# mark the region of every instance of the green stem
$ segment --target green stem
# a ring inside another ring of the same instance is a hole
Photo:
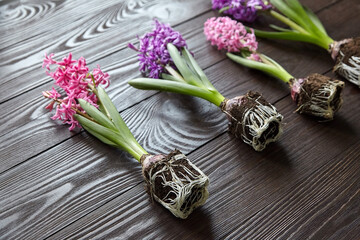
[[[85,129],[90,130],[89,132],[99,139],[105,143],[110,145],[115,146],[127,152],[133,156],[136,160],[140,162],[141,156],[148,153],[138,144],[136,140],[132,139],[128,139],[123,137],[121,132],[116,130],[110,129],[97,123],[86,118],[80,115],[75,114],[74,117]]]
[[[140,159],[142,155],[147,154],[149,153],[145,150],[144,149],[137,141],[132,141],[134,142],[130,142],[132,143],[130,144],[132,148],[131,148],[134,152],[134,154],[129,153],[139,162],[140,162]]]
[[[92,92],[97,96],[99,108],[102,109],[103,109],[103,110],[107,117],[111,120],[111,117],[108,111],[104,106],[104,103],[103,105],[101,98],[100,100],[98,92],[97,90],[95,86],[96,86],[94,78],[92,77],[94,82],[94,86],[93,86],[89,84],[88,85]]]
[[[80,105],[86,112],[91,118],[90,119],[79,115],[74,116],[79,122],[83,127],[96,137],[105,143],[122,149],[128,152],[136,159],[140,162],[140,159],[142,155],[147,153],[140,145],[136,140],[123,120],[120,115],[115,106],[103,88],[99,87],[98,88],[92,87],[92,90],[97,97],[100,104],[101,108],[98,109],[86,101],[82,99],[78,100]]]
[[[226,99],[216,90],[211,90],[200,88],[200,87],[185,83],[176,82],[168,80],[160,79],[143,78],[139,78],[135,79],[129,81],[128,83],[132,86],[139,89],[148,90],[155,90],[171,92],[177,93],[194,96],[202,98],[216,105],[216,106],[220,106],[222,102]]]
[[[202,83],[203,84],[199,84],[199,87],[212,91],[217,91],[207,77],[204,72],[198,64],[190,52],[186,48],[182,48],[182,53],[183,57],[187,63],[190,68],[192,69],[194,76],[194,78],[199,78]]]
[[[293,29],[298,31],[298,32],[308,35],[310,34],[300,26],[288,18],[284,16],[273,10],[270,10],[270,15],[284,23]]]
[[[186,83],[186,82],[182,76],[174,69],[171,66],[167,65],[166,64],[165,68],[172,76],[180,82]]]
[[[250,68],[255,69],[262,71],[283,81],[287,83],[294,77],[291,75],[283,68],[273,60],[270,58],[262,54],[259,54],[260,58],[265,60],[264,62],[260,62],[252,60],[247,59],[237,55],[230,53],[225,54],[232,60],[240,64]]]
[[[200,87],[204,87],[202,82],[193,72],[187,63],[185,57],[181,56],[179,51],[178,48],[171,43],[167,43],[167,49],[174,63],[184,80],[189,84]]]
[[[331,38],[327,39],[327,38],[322,39],[311,35],[301,34],[303,33],[288,31],[290,32],[278,32],[266,31],[258,30],[254,29],[255,35],[258,37],[262,37],[272,39],[281,39],[286,40],[299,41],[311,43],[319,46],[324,49],[328,50],[329,46],[333,41]]]
[[[266,58],[264,57],[265,55],[258,53],[256,53],[260,58],[263,63],[274,66],[274,64]]]
[[[284,23],[294,30],[298,31],[298,33],[296,32],[288,32],[288,35],[283,32],[281,32],[285,34],[278,33],[276,36],[277,33],[273,33],[272,37],[270,32],[268,32],[268,34],[264,31],[262,32],[267,34],[269,38],[275,38],[280,37],[278,38],[285,37],[281,39],[290,39],[287,37],[292,35],[290,34],[294,34],[295,38],[289,40],[296,40],[308,42],[315,44],[325,49],[327,51],[330,45],[330,44],[334,42],[334,40],[326,34],[327,33],[318,28],[320,27],[314,24],[311,19],[309,19],[310,23],[314,25],[312,29],[308,31],[306,30],[290,19],[277,12],[273,10],[269,10],[270,15]],[[255,32],[255,34],[259,36],[261,35]]]
[[[230,6],[226,6],[228,7],[225,7],[219,10],[219,12],[220,14],[224,12],[225,11],[230,9]]]

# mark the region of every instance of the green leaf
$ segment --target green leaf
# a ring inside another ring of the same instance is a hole
[[[100,101],[98,101],[99,111],[101,112],[108,117],[109,117],[107,114],[107,113],[103,105]]]
[[[286,0],[286,3],[289,8],[290,8],[306,25],[308,17],[306,13],[303,8],[303,7],[298,0],[292,0],[290,1]],[[307,26],[303,26],[304,28]]]
[[[297,12],[296,12],[288,5],[282,0],[272,0],[270,1],[273,6],[274,6],[282,13],[290,19],[294,21],[301,26],[306,29],[307,29],[307,27],[306,22],[304,22]]]
[[[117,129],[117,131],[121,134],[120,136],[126,141],[128,146],[132,146],[133,150],[146,154],[146,151],[140,146],[131,132],[121,117],[115,106],[106,93],[103,88],[99,87],[98,88],[98,95],[99,99],[103,105],[107,112],[109,112],[112,121]]]
[[[225,54],[232,60],[244,66],[262,71],[270,75],[280,79],[285,82],[287,82],[293,77],[282,68],[278,68],[276,65],[272,64],[272,65],[261,62],[256,61],[244,58],[237,55],[230,53]],[[276,61],[271,60],[274,62]]]
[[[78,114],[74,114],[74,118],[85,128],[89,130],[99,136],[103,139],[105,139],[110,142],[111,142],[117,146],[119,148],[123,148],[121,149],[126,150],[126,147],[124,147],[126,144],[126,140],[117,132],[113,130],[107,128],[82,116]]]
[[[118,147],[117,144],[116,144],[108,139],[96,133],[87,127],[86,128],[83,124],[82,127],[92,135],[99,139],[101,141],[106,144],[114,147]]]
[[[271,10],[270,14],[277,19],[283,22],[293,29],[304,35],[309,35],[309,37],[313,39],[311,42],[327,50],[329,46],[333,41],[327,34],[324,28],[318,18],[309,10],[304,8],[298,0],[270,0],[279,10],[281,12],[289,18],[287,18],[280,14],[276,12]]]
[[[280,27],[276,25],[271,24],[269,25],[272,29],[282,32],[294,32],[290,29],[288,29]]]
[[[280,70],[287,73],[287,71],[279,64],[274,60],[267,56],[263,54],[259,54],[259,55],[263,62],[268,62],[273,65]]]
[[[180,80],[171,75],[163,73],[161,75],[161,79],[166,79],[167,80],[179,82],[184,82]]]
[[[201,68],[193,57],[191,53],[185,48],[183,48],[182,53],[184,57],[187,61],[190,66],[192,66],[192,67],[201,80],[203,84],[206,88],[211,90],[215,90],[214,86],[211,83]]]
[[[98,95],[99,99],[108,113],[109,113],[111,119],[110,119],[114,124],[115,126],[122,134],[127,135],[130,133],[131,135],[130,131],[125,123],[121,117],[115,106],[105,91],[102,87],[98,87]]]
[[[167,47],[168,51],[173,61],[177,68],[180,72],[183,77],[189,84],[197,86],[202,86],[202,82],[195,76],[194,75],[185,61],[180,54],[179,51],[173,44],[169,43],[168,42]]]
[[[323,25],[319,19],[311,10],[306,7],[305,6],[305,10],[309,18],[314,25],[316,25],[317,29],[323,33],[323,34],[328,35]]]
[[[93,90],[98,97],[99,103],[101,104],[102,112],[97,109],[89,103],[82,99],[79,99],[79,102],[82,107],[95,121],[90,120],[80,115],[76,114],[74,116],[79,122],[88,132],[96,137],[103,142],[110,145],[115,146],[124,150],[131,154],[135,158],[139,161],[141,156],[147,153],[139,144],[134,137],[130,131],[121,117],[115,106],[112,102],[109,97],[106,93],[103,88],[99,87]]]
[[[219,107],[224,98],[218,91],[212,91],[196,86],[185,83],[183,83],[160,79],[142,78],[138,78],[129,81],[128,83],[132,86],[139,89],[150,90],[155,90],[171,92],[177,93],[194,96],[202,98],[211,102]]]
[[[78,99],[80,105],[86,112],[89,115],[96,121],[101,125],[108,128],[115,130],[116,130],[116,128],[112,122],[102,113],[95,107],[88,102],[82,99]]]
[[[191,61],[186,53],[187,49],[185,48],[183,48],[181,49],[182,57],[189,68],[191,70],[192,74],[194,74],[197,76],[195,77],[200,79],[200,77],[194,67],[192,63],[191,62]]]
[[[175,78],[178,82],[187,83],[184,79],[174,68],[169,65],[166,65],[165,68],[170,74],[173,78],[174,80]]]
[[[110,143],[110,145],[114,145],[119,148],[129,153],[133,156],[134,156],[138,161],[142,155],[147,153],[146,151],[142,149],[138,143],[136,141],[134,142],[133,143],[131,139],[124,138],[119,132],[107,128],[84,117],[80,115],[76,114],[74,116],[77,121],[86,129],[90,130],[89,133],[95,133],[94,136],[105,143]],[[137,149],[136,146],[139,146]]]
[[[219,10],[219,12],[220,14],[224,12],[225,11],[230,9],[230,6],[227,6]]]
[[[328,45],[327,42],[319,40],[319,39],[310,35],[303,34],[298,32],[275,32],[258,30],[254,29],[255,35],[258,37],[262,37],[272,39],[280,39],[298,41],[306,42],[314,44],[319,46],[325,49],[328,49]]]
[[[303,27],[308,29],[309,32],[314,35],[318,35],[321,37],[323,33],[313,21],[307,12],[298,0],[287,0],[287,4],[299,15],[304,22],[305,25]],[[319,32],[321,32],[321,35],[319,35]]]

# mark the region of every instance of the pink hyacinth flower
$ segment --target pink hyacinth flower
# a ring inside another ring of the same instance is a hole
[[[45,52],[45,59],[44,57],[42,68],[46,67],[47,70],[50,70],[50,65],[55,64],[56,64],[56,61],[55,61],[51,58],[55,55],[52,53],[49,55],[48,56]]]
[[[245,27],[240,23],[227,17],[220,17],[216,18],[214,17],[207,20],[204,24],[204,33],[211,44],[217,46],[219,50],[224,49],[229,52],[241,52],[242,49],[245,49],[253,54],[248,58],[252,60],[259,61],[260,59],[256,52],[258,44],[254,33],[252,29],[251,33],[247,32]]]
[[[45,97],[54,100],[45,108],[51,110],[52,110],[55,103],[57,103],[55,115],[51,118],[54,120],[62,120],[63,122],[71,125],[69,129],[71,130],[80,125],[73,116],[76,112],[86,112],[81,108],[76,99],[83,99],[96,107],[98,107],[97,103],[98,99],[91,89],[93,87],[98,87],[100,84],[105,85],[105,89],[109,84],[109,75],[101,70],[99,65],[90,73],[85,60],[82,56],[77,60],[72,60],[72,55],[71,53],[60,62],[58,62],[52,59],[55,54],[45,55],[43,66],[50,71],[50,65],[57,65],[56,71],[50,72],[45,72],[55,80],[55,84],[64,90],[65,94],[63,98],[54,88],[50,91],[42,92]]]

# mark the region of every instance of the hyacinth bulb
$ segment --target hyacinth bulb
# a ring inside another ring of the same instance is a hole
[[[221,107],[223,112],[227,115],[229,122],[229,131],[239,138],[240,138],[246,143],[250,145],[257,151],[262,151],[269,143],[277,141],[282,133],[282,122],[283,116],[277,111],[275,107],[265,100],[260,93],[249,91],[246,95],[224,100]]]
[[[298,107],[297,111],[301,114],[305,114],[320,118],[322,120],[332,120],[335,112],[339,110],[343,102],[342,96],[342,92],[345,85],[344,81],[335,80],[320,74],[313,74],[308,77],[303,79],[292,79],[290,82],[292,99],[297,103]]]
[[[334,69],[334,71],[348,80],[354,84],[360,87],[360,37],[356,37],[358,38],[353,38],[345,39],[341,41],[336,41],[330,45],[330,52],[332,57],[336,62]]]
[[[209,182],[208,177],[198,168],[194,164],[190,162],[188,158],[178,150],[175,150],[167,155],[162,154],[154,155],[143,155],[141,159],[142,166],[142,170],[148,192],[154,200],[158,202],[170,211],[174,215],[185,220],[193,211],[196,208],[203,205],[206,201],[209,194],[207,189]]]

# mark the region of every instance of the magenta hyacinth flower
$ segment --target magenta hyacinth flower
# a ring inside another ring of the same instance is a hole
[[[165,72],[165,66],[168,65],[176,69],[174,64],[167,49],[167,44],[171,43],[179,49],[183,47],[187,47],[186,42],[179,32],[172,29],[169,24],[164,24],[155,19],[154,19],[155,27],[152,32],[146,33],[143,37],[139,38],[140,44],[139,49],[130,43],[129,42],[128,47],[139,52],[138,57],[140,64],[140,71],[148,77],[153,78],[159,78],[161,73]]]
[[[225,14],[232,16],[235,19],[246,22],[251,22],[255,21],[258,15],[257,12],[260,11],[265,11],[272,8],[272,5],[268,2],[270,1],[262,0],[212,0],[213,8],[215,10],[219,10]]]
[[[43,68],[47,69],[46,73],[55,80],[55,84],[64,90],[66,96],[64,97],[53,88],[52,90],[43,92],[43,96],[53,100],[46,108],[47,109],[52,110],[55,103],[57,103],[55,115],[51,118],[54,120],[62,120],[63,122],[71,125],[69,130],[73,130],[75,127],[80,126],[77,120],[72,116],[78,112],[84,112],[77,101],[79,98],[84,99],[97,108],[97,96],[91,91],[91,86],[96,87],[101,84],[107,87],[109,84],[109,75],[102,72],[99,66],[90,73],[86,64],[86,60],[82,57],[77,60],[72,60],[72,55],[70,52],[69,55],[59,62],[53,60],[54,53],[49,55],[45,54],[45,58],[43,62]],[[50,65],[57,65],[56,71],[51,72],[50,70]]]

